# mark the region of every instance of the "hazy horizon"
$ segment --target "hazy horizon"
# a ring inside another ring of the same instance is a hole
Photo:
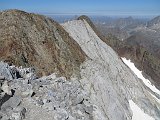
[[[51,0],[53,1],[48,0],[42,1],[44,0],[22,0],[13,0],[15,1],[7,0],[1,0],[0,3],[0,10],[12,9],[16,9],[23,10],[28,12],[32,12],[42,14],[49,15],[80,15],[84,14],[87,15],[116,16],[156,16],[160,15],[160,9],[159,4],[160,6],[160,0],[100,0],[82,0],[78,1],[72,0]]]

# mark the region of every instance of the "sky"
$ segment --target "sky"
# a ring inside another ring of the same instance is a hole
[[[80,14],[85,14],[104,15],[160,15],[160,0],[0,0],[0,10],[13,9],[18,9],[23,10],[29,12],[39,13],[46,14],[75,14],[73,15]]]

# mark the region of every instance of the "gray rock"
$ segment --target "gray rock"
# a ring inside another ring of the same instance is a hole
[[[14,118],[16,120],[21,120],[25,118],[26,109],[23,107],[18,107],[14,109],[13,108],[13,112],[11,116],[13,117],[11,118]]]
[[[0,63],[0,75],[4,77],[6,78],[4,79],[11,80],[13,79],[12,72],[11,68],[10,67],[7,63],[1,62]]]
[[[20,96],[14,96],[12,97],[1,106],[1,110],[4,111],[9,108],[15,108],[20,104],[21,100],[22,100]]]
[[[3,80],[5,80],[5,77],[0,75],[0,81]]]
[[[37,104],[42,105],[44,105],[43,101],[44,100],[40,99],[38,101],[37,99]]]

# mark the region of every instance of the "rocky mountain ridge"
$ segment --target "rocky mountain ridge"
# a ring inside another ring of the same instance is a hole
[[[67,51],[65,55],[56,56],[60,59],[64,59],[66,63],[66,67],[58,66],[65,71],[53,71],[49,76],[38,77],[36,69],[30,68],[17,67],[0,61],[0,79],[1,85],[0,98],[0,119],[5,120],[44,120],[132,120],[135,110],[131,108],[131,103],[135,104],[146,114],[152,119],[158,120],[160,117],[160,104],[158,100],[160,95],[149,88],[126,66],[114,50],[110,47],[100,38],[100,34],[96,33],[96,29],[92,29],[91,23],[83,16],[76,20],[70,21],[57,26],[63,29],[57,29],[58,33],[54,31],[50,32],[56,36],[62,35],[63,32],[67,37],[59,37],[55,40],[51,37],[51,41],[47,44],[56,44],[59,49],[59,53]],[[41,51],[37,51],[41,56],[41,52],[47,50],[47,56],[43,57],[44,60],[47,60],[48,55],[52,56],[52,52],[56,49],[48,49],[48,47],[40,46],[39,43],[44,34],[40,35],[39,39],[31,39],[39,45],[33,46],[34,50],[37,47],[42,47]],[[44,29],[49,27],[50,25],[55,27],[54,21],[50,23],[49,26],[44,26]],[[40,62],[37,63],[44,65],[48,63],[48,61]],[[45,66],[51,70],[55,68],[51,66],[52,62],[50,66]],[[59,64],[56,60],[52,64]],[[73,70],[67,71],[70,66]],[[11,40],[13,39],[5,39],[5,42]],[[41,19],[43,22],[49,19]],[[43,24],[36,26],[41,28]],[[20,52],[24,52],[24,49],[20,49]],[[74,68],[79,69],[74,72]],[[31,14],[38,19],[36,15]],[[40,31],[36,31],[36,33],[41,33]],[[16,60],[16,56],[12,58]],[[67,65],[71,62],[71,66]],[[76,71],[78,75],[74,75]],[[30,16],[26,15],[27,19]],[[45,39],[44,43],[48,41]],[[32,64],[36,66],[38,64]],[[55,57],[54,53],[53,57]]]
[[[82,83],[86,91],[88,91],[91,95],[91,97],[98,107],[100,105],[104,115],[105,116],[100,118],[102,119],[106,117],[108,118],[106,119],[131,119],[129,116],[128,110],[124,109],[129,105],[125,102],[125,100],[130,99],[135,100],[136,103],[145,109],[143,102],[141,100],[148,96],[149,97],[146,92],[141,89],[143,89],[142,84],[122,62],[121,60],[115,52],[106,44],[100,39],[85,20],[84,19],[82,20],[76,21],[71,21],[67,23],[61,25],[65,26],[64,27],[77,42],[81,47],[84,52],[86,53],[89,58],[89,60],[85,62],[82,68],[83,68],[81,73],[82,75]],[[102,91],[109,91],[103,93]],[[125,111],[123,113],[119,112],[121,111]],[[123,94],[124,95],[126,95],[124,98]],[[145,94],[144,96],[142,95]]]
[[[25,11],[13,10],[10,10],[6,11],[0,12],[0,58],[1,62],[2,60],[14,65],[26,67],[30,67],[34,66],[39,76],[46,75],[48,75],[54,72],[58,72],[62,75],[67,77],[68,79],[72,74],[74,71],[75,75],[78,73],[80,64],[85,60],[85,55],[84,53],[79,46],[58,23],[49,18],[46,18],[45,16],[29,13],[23,12]]]

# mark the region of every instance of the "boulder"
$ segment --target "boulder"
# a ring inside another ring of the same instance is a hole
[[[12,80],[13,78],[12,71],[10,67],[7,63],[1,62],[0,63],[0,75],[4,77],[4,78],[8,80]]]

